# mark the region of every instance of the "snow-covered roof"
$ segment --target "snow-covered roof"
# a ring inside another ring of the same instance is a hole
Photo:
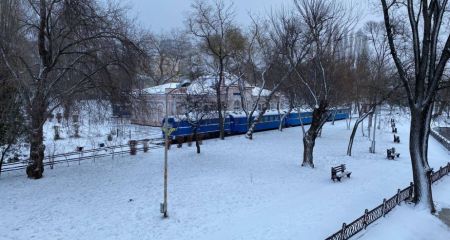
[[[261,96],[266,97],[270,95],[271,91],[266,89],[262,89],[262,91],[261,88],[257,87],[253,87],[252,92],[252,96],[258,96],[260,92],[261,91]]]
[[[189,87],[188,85],[186,92],[190,94],[215,94],[215,89],[214,89],[218,82],[218,76],[212,75],[207,75],[199,78],[193,81]],[[143,93],[150,94],[163,94],[167,93],[167,89],[173,89],[177,87],[178,83],[168,83],[160,85],[143,89]],[[231,74],[225,74],[224,85],[227,86],[231,86],[239,84],[240,79],[236,76]],[[259,92],[260,92],[261,88],[257,87],[253,87],[244,80],[243,79],[244,87],[248,88],[252,88],[251,92],[252,96],[258,96]],[[272,92],[266,89],[262,89],[261,96],[267,96]]]
[[[281,108],[279,112],[277,111],[279,110],[270,109],[272,110],[266,110],[266,113],[265,111],[264,116],[268,116],[273,115],[283,114],[287,112],[287,110],[281,110]],[[234,117],[246,117],[246,115],[244,111],[229,111],[228,114]],[[257,116],[259,113],[259,111],[258,110],[253,113],[253,116]]]
[[[149,94],[164,94],[166,93],[166,89],[171,89],[176,88],[179,83],[168,83],[164,84],[156,86],[143,89],[143,92]]]
[[[210,84],[206,84],[201,80],[194,80],[187,88],[186,92],[189,94],[199,94],[197,95],[204,94],[215,94],[215,91]]]

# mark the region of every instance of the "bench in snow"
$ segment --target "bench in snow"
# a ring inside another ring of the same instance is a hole
[[[400,143],[400,137],[394,134],[394,143]]]
[[[400,155],[400,153],[396,153],[395,148],[390,148],[392,149],[387,149],[387,158],[391,160],[394,160],[397,156],[397,159]]]
[[[342,164],[336,167],[331,167],[331,178],[333,181],[334,182],[336,180],[341,181],[341,178],[344,176],[348,176],[346,177],[350,178],[351,172],[347,171],[346,172],[346,168],[345,164]]]
[[[392,127],[392,133],[398,133],[397,128],[396,127]]]

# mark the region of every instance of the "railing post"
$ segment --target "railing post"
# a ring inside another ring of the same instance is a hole
[[[401,190],[399,188],[397,192],[396,199],[397,205],[400,205],[401,201],[400,200],[400,194]]]
[[[345,221],[342,226],[341,235],[341,240],[346,240],[347,239],[345,235],[346,225]]]
[[[386,200],[384,197],[383,202],[383,206],[382,211],[383,213],[383,217],[385,217],[386,209]]]
[[[410,187],[409,196],[410,200],[412,200],[414,196],[414,183],[412,182],[410,182]]]
[[[368,218],[367,220],[368,216],[368,211],[369,213],[368,209],[365,209],[364,216],[364,228],[365,230],[368,224],[367,225]]]

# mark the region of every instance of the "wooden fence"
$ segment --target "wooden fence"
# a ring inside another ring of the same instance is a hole
[[[378,219],[385,216],[389,212],[398,205],[399,205],[404,201],[411,200],[414,195],[414,184],[410,182],[410,185],[402,190],[398,188],[397,194],[388,199],[383,199],[383,203],[371,210],[365,209],[364,214],[349,224],[343,223],[341,229],[332,235],[325,239],[327,240],[344,240],[348,239],[363,230],[369,225],[374,222]],[[442,167],[437,171],[433,171],[431,175],[431,179],[433,183],[437,181],[450,172],[450,161],[446,166]]]

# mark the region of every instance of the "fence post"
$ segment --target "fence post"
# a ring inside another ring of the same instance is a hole
[[[364,216],[364,228],[365,230],[368,224],[367,223],[368,218],[367,220],[368,216],[368,211],[369,213],[368,209],[365,209]]]
[[[341,234],[341,238],[342,240],[346,240],[347,239],[345,235],[346,225],[345,221],[342,226]]]
[[[386,210],[385,212],[386,206],[386,200],[384,197],[383,202],[383,206],[382,211],[383,213],[383,217],[385,217]]]
[[[399,188],[397,192],[396,199],[397,205],[400,205],[401,201],[400,200],[400,194],[401,190]]]
[[[413,199],[414,191],[414,183],[412,182],[410,182],[410,188],[409,197],[411,201]]]
[[[441,166],[439,170],[439,179],[442,178],[442,173],[443,167]]]

